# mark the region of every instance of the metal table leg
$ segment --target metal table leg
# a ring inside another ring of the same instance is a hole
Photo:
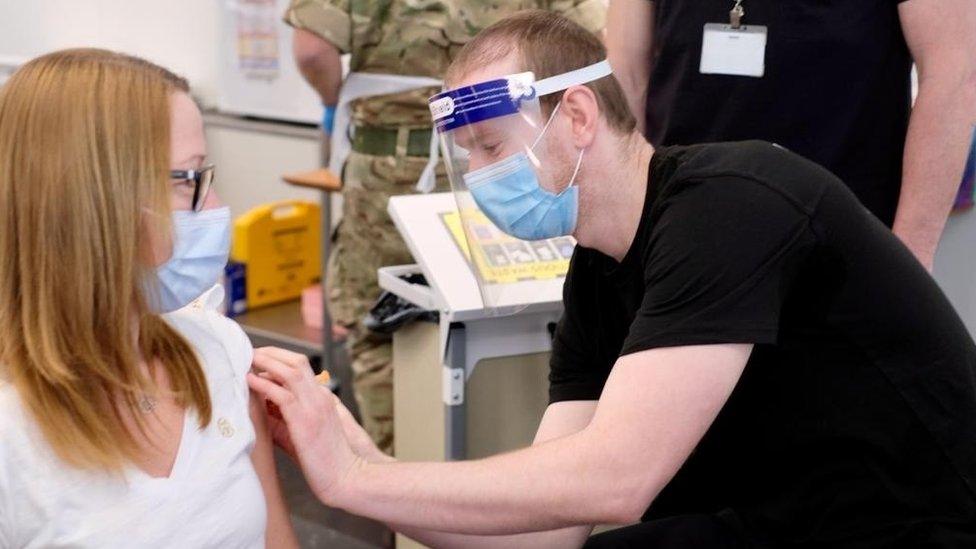
[[[334,369],[335,364],[332,326],[332,322],[328,306],[328,297],[326,289],[326,275],[329,256],[331,252],[332,222],[331,207],[332,199],[331,192],[325,190],[322,197],[322,274],[321,278],[323,290],[323,323],[322,346],[323,367],[327,369],[334,374]]]
[[[445,439],[445,459],[449,461],[465,459],[466,455],[466,405],[464,400],[466,347],[466,334],[464,325],[458,324],[450,326],[446,357],[447,363],[444,369]]]
[[[332,322],[328,306],[329,299],[326,289],[326,278],[327,268],[332,246],[332,191],[323,191],[321,200],[322,220],[321,236],[322,262],[322,276],[321,274],[323,303],[323,314],[322,355],[323,368],[335,376],[335,361],[332,326]],[[329,163],[328,135],[323,132],[320,136],[322,140],[320,158],[323,167],[327,167]]]

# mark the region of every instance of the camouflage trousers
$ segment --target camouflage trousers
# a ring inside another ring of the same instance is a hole
[[[351,361],[354,393],[365,429],[380,449],[391,455],[393,447],[392,345],[390,336],[373,333],[364,327],[362,320],[381,292],[376,278],[379,267],[414,263],[413,258],[386,211],[390,196],[414,193],[416,184],[427,162],[427,158],[413,157],[375,156],[351,152],[343,169],[343,218],[328,266],[326,283],[332,319],[349,330],[346,345]],[[438,190],[448,190],[442,167],[438,172]]]

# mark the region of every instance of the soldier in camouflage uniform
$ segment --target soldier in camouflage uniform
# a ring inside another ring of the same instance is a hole
[[[326,274],[330,312],[335,322],[349,329],[347,345],[352,361],[354,391],[365,428],[381,450],[391,453],[393,436],[391,348],[390,337],[368,332],[361,321],[380,293],[377,280],[377,269],[384,266],[413,263],[412,257],[387,213],[387,204],[390,196],[415,192],[415,186],[428,160],[431,125],[426,99],[441,90],[435,86],[400,93],[365,97],[351,103],[351,125],[355,127],[352,149],[343,168],[343,218]],[[603,29],[605,17],[605,0],[293,0],[284,18],[289,25],[315,34],[342,53],[352,53],[350,71],[441,78],[454,55],[483,28],[521,9],[548,9],[559,12],[596,33]],[[448,190],[442,166],[438,165],[437,190]]]

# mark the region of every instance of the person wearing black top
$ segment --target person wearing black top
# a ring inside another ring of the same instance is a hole
[[[578,242],[564,286],[565,312],[554,334],[549,404],[532,447],[481,460],[446,463],[405,463],[381,455],[329,392],[318,389],[303,357],[261,353],[249,382],[253,390],[278,406],[286,424],[272,420],[277,439],[301,464],[312,489],[324,503],[385,522],[401,532],[434,547],[754,547],[775,548],[976,547],[976,346],[945,296],[911,252],[831,172],[779,146],[759,141],[654,148],[640,135],[613,75],[543,97],[543,115],[551,118],[529,152],[547,161],[510,167],[510,152],[529,154],[506,135],[507,117],[477,122],[465,136],[470,166],[488,166],[489,180],[474,198],[487,214],[521,220],[529,210],[546,237],[570,227]],[[500,105],[498,78],[530,70],[543,80],[599,64],[606,52],[596,38],[566,19],[543,12],[526,12],[491,26],[460,52],[445,80],[450,89],[488,89]],[[588,538],[595,524],[635,524],[630,526]],[[542,210],[527,208],[539,199],[552,202]]]
[[[728,44],[704,48],[705,24],[728,24],[735,0],[611,0],[607,29],[609,57],[647,138],[656,146],[757,139],[778,143],[830,170],[849,186],[862,203],[897,234],[929,269],[960,181],[976,115],[976,4],[970,0],[741,0],[741,24],[748,28],[765,27],[766,44],[754,51],[765,70],[744,75],[733,64],[702,69],[703,55],[729,52]],[[913,58],[919,68],[919,98],[912,110],[910,76]]]
[[[741,342],[754,345],[738,386],[688,460],[643,516],[647,520],[691,513],[697,528],[729,528],[761,545],[843,546],[856,540],[870,540],[878,546],[914,546],[940,539],[976,547],[976,476],[976,399],[976,349],[949,302],[909,251],[832,175],[813,163],[762,141],[658,148],[651,159],[644,208],[634,241],[621,261],[594,249],[578,248],[565,287],[566,310],[555,339],[551,377],[550,402],[598,399],[617,359],[650,349]],[[927,522],[919,526],[906,520],[924,508]],[[962,515],[940,515],[939,509],[966,509]],[[607,541],[636,534],[605,534]],[[659,529],[654,523],[634,531]]]

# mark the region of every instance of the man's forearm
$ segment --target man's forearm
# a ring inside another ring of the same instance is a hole
[[[472,549],[495,549],[531,547],[538,548],[569,548],[582,546],[592,530],[592,526],[580,526],[551,531],[535,532],[505,536],[484,536],[461,534],[422,529],[407,525],[388,523],[389,528],[430,547]],[[592,402],[564,402],[549,407],[541,422],[533,444],[537,445],[575,433],[589,423],[596,405]],[[395,459],[380,451],[345,407],[340,404],[336,408],[343,425],[343,430],[356,455],[369,463],[396,463]]]
[[[965,76],[965,70],[958,74],[936,77],[920,82],[919,93],[911,118],[906,143],[902,187],[893,230],[930,271],[935,253],[961,179],[976,118],[976,81]]]
[[[392,529],[424,545],[441,549],[520,549],[528,547],[539,549],[553,548],[564,549],[582,546],[592,530],[591,526],[572,527],[553,531],[536,532],[503,536],[481,536],[451,533],[390,525]]]
[[[632,518],[623,511],[622,495],[635,492],[621,489],[639,483],[614,466],[611,450],[595,442],[596,438],[583,432],[515,452],[477,461],[446,463],[361,463],[340,483],[342,487],[334,494],[319,494],[326,503],[391,524],[434,531],[486,535],[503,535],[550,530],[590,524],[623,522]]]

